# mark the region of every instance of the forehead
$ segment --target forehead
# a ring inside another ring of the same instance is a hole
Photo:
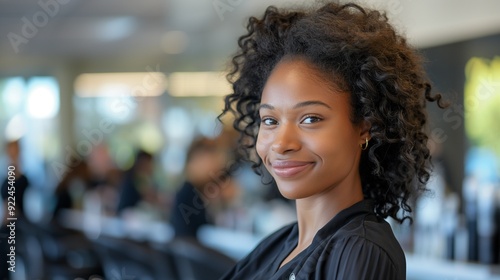
[[[299,99],[322,98],[330,98],[334,95],[345,92],[337,82],[338,78],[334,74],[328,75],[318,67],[306,60],[301,58],[289,58],[283,60],[277,64],[271,73],[264,87],[261,100],[263,102],[270,99],[275,99],[285,101],[290,98]]]

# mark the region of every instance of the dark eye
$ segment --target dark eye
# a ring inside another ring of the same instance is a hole
[[[322,119],[316,116],[306,116],[302,121],[303,124],[310,124],[318,122],[322,120]]]
[[[261,123],[267,126],[277,125],[277,121],[276,120],[272,118],[266,117],[261,120]]]

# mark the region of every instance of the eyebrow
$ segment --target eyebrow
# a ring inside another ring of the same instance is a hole
[[[321,101],[312,100],[310,101],[306,101],[298,103],[293,106],[293,109],[304,108],[302,107],[313,106],[323,106],[329,109],[333,109],[329,105]],[[274,110],[275,108],[275,107],[269,104],[260,104],[260,109],[265,109]]]

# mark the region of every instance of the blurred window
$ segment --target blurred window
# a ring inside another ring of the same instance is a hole
[[[464,106],[465,104],[465,122],[466,134],[471,141],[473,146],[484,148],[495,152],[498,158],[500,158],[500,130],[496,129],[500,121],[500,56],[490,60],[485,58],[473,57],[468,62],[465,69],[466,77]]]
[[[8,77],[0,79],[0,128],[4,136],[0,141],[0,145],[2,149],[7,141],[11,141],[20,139],[22,148],[20,162],[22,168],[24,172],[31,180],[31,185],[35,186],[41,186],[47,182],[46,175],[49,173],[47,169],[48,163],[57,158],[59,151],[59,127],[57,118],[60,106],[59,99],[59,86],[57,81],[54,77],[46,76],[41,77],[36,76],[27,78],[21,77]],[[8,164],[8,160],[2,152],[0,158],[3,164]]]

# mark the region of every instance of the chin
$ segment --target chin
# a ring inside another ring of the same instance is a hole
[[[285,184],[279,184],[278,182],[278,188],[281,194],[286,198],[290,200],[295,200],[307,197],[311,195],[312,194],[305,193],[299,188],[301,187]]]

